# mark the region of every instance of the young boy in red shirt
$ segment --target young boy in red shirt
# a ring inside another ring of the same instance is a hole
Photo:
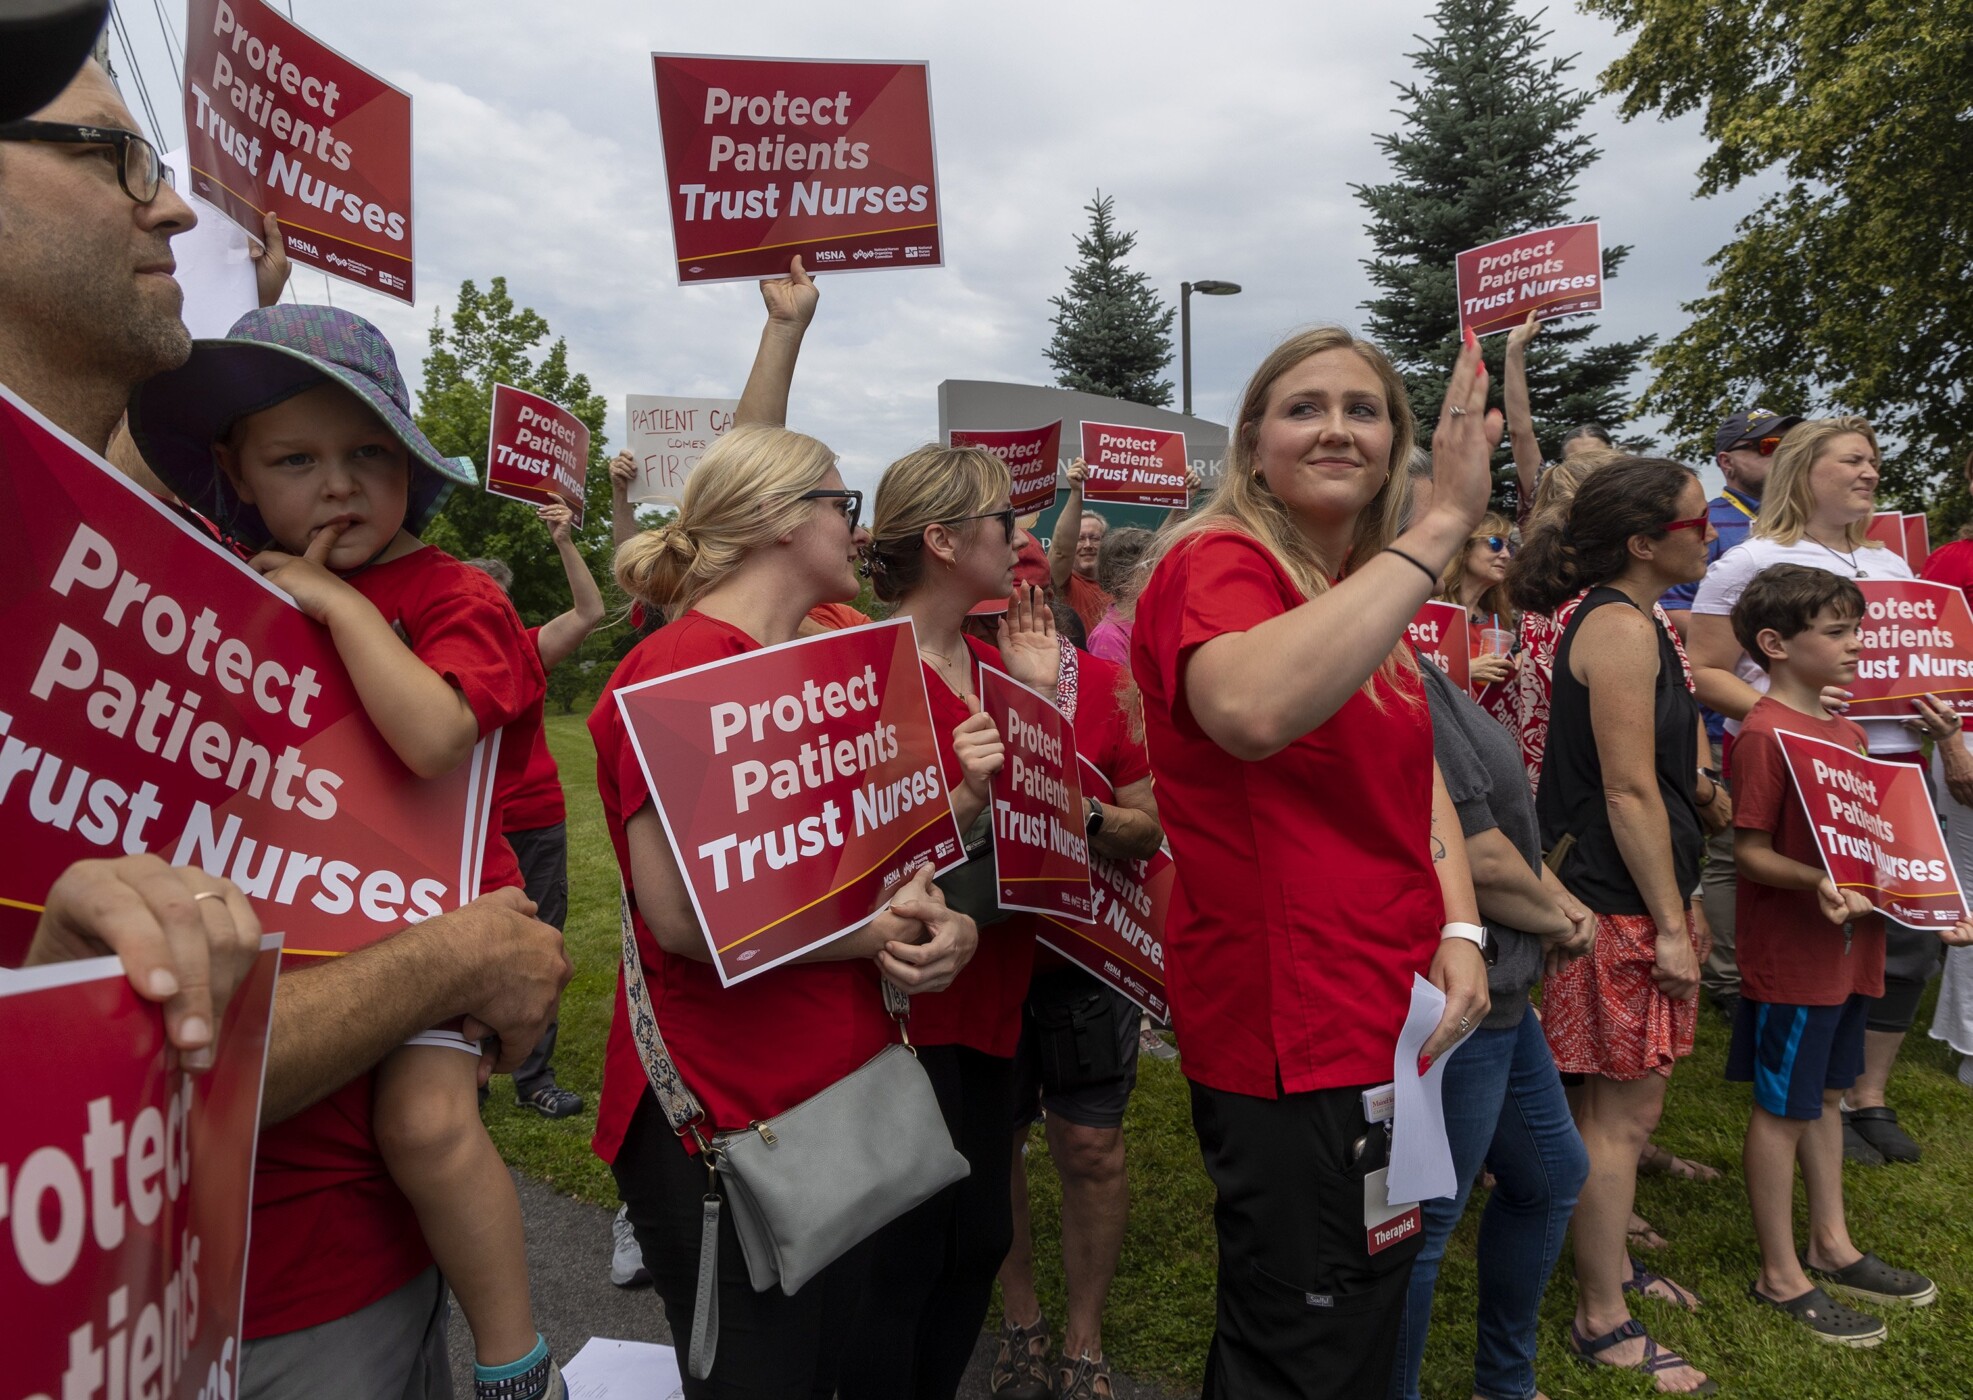
[[[480,740],[504,731],[496,784],[503,791],[524,766],[539,724],[545,674],[511,604],[492,579],[417,538],[456,485],[478,485],[471,464],[442,457],[410,419],[407,392],[387,340],[367,321],[332,307],[279,305],[248,313],[223,341],[198,341],[189,362],[142,385],[129,411],[133,438],[158,477],[253,556],[250,564],[328,631],[370,719],[410,773],[430,779],[467,763]],[[363,1102],[364,1075],[344,1094],[262,1134],[249,1286],[248,1336],[257,1337],[252,1299],[312,1280],[346,1306],[396,1283],[362,1276],[363,1261],[336,1261],[335,1223],[324,1209],[296,1210],[287,1197],[323,1197],[320,1187],[285,1188],[262,1206],[263,1178],[351,1175],[366,1152],[375,1152],[416,1213],[418,1226],[474,1332],[478,1400],[561,1400],[567,1391],[531,1316],[523,1232],[515,1189],[477,1114],[479,1046],[449,1026],[426,1032],[386,1055],[374,1074],[374,1104]],[[496,808],[489,820],[477,893],[523,882]],[[282,1314],[291,1329],[323,1321],[299,1306]],[[248,1352],[242,1387],[252,1393],[255,1358]]]
[[[1776,732],[1789,732],[1865,753],[1863,728],[1825,708],[1822,695],[1855,679],[1864,597],[1849,577],[1819,568],[1776,564],[1753,579],[1731,614],[1735,637],[1770,677],[1770,689],[1748,714],[1730,752],[1738,881],[1738,955],[1743,983],[1725,1075],[1755,1087],[1743,1162],[1762,1264],[1751,1297],[1803,1323],[1818,1340],[1853,1347],[1875,1347],[1887,1334],[1881,1319],[1833,1301],[1823,1286],[1870,1304],[1924,1306],[1938,1296],[1931,1280],[1860,1251],[1851,1241],[1843,1209],[1840,1100],[1862,1071],[1866,999],[1882,993],[1885,952],[1883,921],[1862,893],[1837,887],[1821,865],[1808,810],[1794,792]],[[1808,1250],[1798,1258],[1793,1233],[1794,1173],[1799,1156],[1809,1212]],[[1947,943],[1973,942],[1973,925],[1963,922],[1942,937]]]

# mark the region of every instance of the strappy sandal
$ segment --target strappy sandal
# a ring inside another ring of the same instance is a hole
[[[1053,1392],[1046,1362],[1049,1340],[1045,1316],[1038,1316],[1035,1322],[1024,1327],[1005,1321],[998,1336],[999,1350],[989,1375],[989,1394],[999,1400],[1051,1400]]]
[[[1627,1256],[1631,1276],[1622,1283],[1622,1290],[1640,1297],[1670,1303],[1695,1314],[1703,1304],[1696,1294],[1666,1277],[1647,1270],[1636,1258]],[[1673,1295],[1669,1297],[1648,1291],[1655,1285],[1662,1285]]]
[[[1699,1183],[1708,1183],[1718,1180],[1722,1174],[1719,1169],[1708,1164],[1682,1158],[1654,1142],[1649,1142],[1640,1157],[1638,1171],[1641,1176],[1666,1176]]]
[[[1570,1350],[1579,1362],[1587,1366],[1629,1370],[1653,1377],[1670,1370],[1691,1366],[1690,1362],[1679,1354],[1660,1347],[1636,1319],[1632,1318],[1611,1332],[1593,1339],[1585,1337],[1572,1319],[1570,1326]],[[1602,1353],[1633,1338],[1641,1338],[1644,1343],[1644,1356],[1640,1361],[1626,1365],[1597,1359]],[[1675,1392],[1658,1392],[1668,1394],[1714,1395],[1718,1393],[1717,1383],[1708,1377],[1694,1390]]]
[[[1626,1228],[1627,1242],[1630,1248],[1655,1251],[1667,1248],[1669,1243],[1647,1221],[1633,1213]]]

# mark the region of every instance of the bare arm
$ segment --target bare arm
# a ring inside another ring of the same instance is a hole
[[[491,1068],[507,1072],[519,1067],[546,1027],[571,970],[559,932],[531,917],[533,907],[518,890],[505,888],[357,951],[282,976],[277,983],[262,1106],[262,1124],[274,1124],[294,1115],[366,1071],[414,1034],[462,1015],[469,1017],[468,1035],[484,1030],[499,1038],[498,1056]]]
[[[613,543],[618,548],[641,532],[642,528],[637,518],[636,506],[628,499],[628,491],[635,479],[636,461],[628,450],[617,453],[610,463],[612,526]]]
[[[1434,443],[1433,507],[1397,540],[1395,548],[1416,558],[1417,566],[1389,550],[1378,555],[1333,588],[1245,632],[1225,632],[1196,648],[1184,674],[1185,699],[1194,719],[1214,742],[1238,759],[1254,761],[1271,756],[1331,717],[1386,659],[1483,512],[1491,482],[1487,460],[1502,431],[1499,416],[1485,413],[1486,379],[1476,344],[1463,350],[1452,375]]]
[[[1743,653],[1727,615],[1689,613],[1686,646],[1688,659],[1692,667],[1695,691],[1701,703],[1718,713],[1735,720],[1743,719],[1759,698],[1759,692],[1736,674],[1734,668]]]
[[[1518,490],[1524,513],[1532,502],[1542,465],[1542,454],[1532,421],[1531,405],[1526,376],[1526,348],[1540,328],[1535,313],[1530,312],[1526,322],[1509,332],[1504,358],[1503,389],[1507,432],[1516,467]]]
[[[1490,1006],[1487,966],[1481,950],[1467,939],[1442,936],[1431,963],[1428,979],[1446,995],[1447,1005],[1440,1022],[1422,1050],[1428,1060],[1437,1056],[1486,1016]],[[1429,837],[1435,872],[1439,880],[1447,923],[1477,923],[1479,912],[1457,814],[1436,761],[1432,765],[1433,796]]]
[[[1116,804],[1100,803],[1104,824],[1092,841],[1092,847],[1099,854],[1122,859],[1146,859],[1157,851],[1163,839],[1162,827],[1158,815],[1152,779],[1148,777],[1116,790]]]
[[[1466,848],[1479,909],[1486,918],[1545,938],[1560,937],[1572,928],[1541,878],[1497,827],[1466,837]]]
[[[572,655],[604,617],[604,606],[602,597],[588,566],[572,540],[572,514],[566,506],[554,504],[540,507],[537,513],[547,526],[564,568],[572,597],[573,607],[540,627],[538,646],[544,670],[551,670]]]
[[[820,294],[797,256],[791,260],[788,277],[762,280],[760,287],[769,316],[735,415],[735,426],[754,424],[784,426],[786,422],[791,385],[802,342],[816,310]]]
[[[1084,490],[1088,466],[1081,457],[1076,457],[1065,471],[1069,488],[1050,539],[1048,557],[1052,584],[1058,592],[1066,588],[1074,563],[1084,505]]]

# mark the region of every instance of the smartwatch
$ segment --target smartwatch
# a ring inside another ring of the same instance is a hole
[[[1103,828],[1104,820],[1101,803],[1093,797],[1086,799],[1086,835],[1090,838],[1096,837]]]
[[[1498,956],[1498,943],[1484,924],[1453,922],[1445,925],[1442,930],[1441,941],[1456,938],[1473,943],[1482,953],[1486,965],[1490,968],[1496,965]]]

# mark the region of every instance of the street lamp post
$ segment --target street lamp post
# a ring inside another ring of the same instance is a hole
[[[1227,281],[1207,279],[1196,282],[1181,282],[1181,342],[1183,413],[1189,417],[1192,412],[1191,357],[1189,300],[1193,293],[1212,296],[1227,296],[1238,294],[1242,289],[1239,284]]]

